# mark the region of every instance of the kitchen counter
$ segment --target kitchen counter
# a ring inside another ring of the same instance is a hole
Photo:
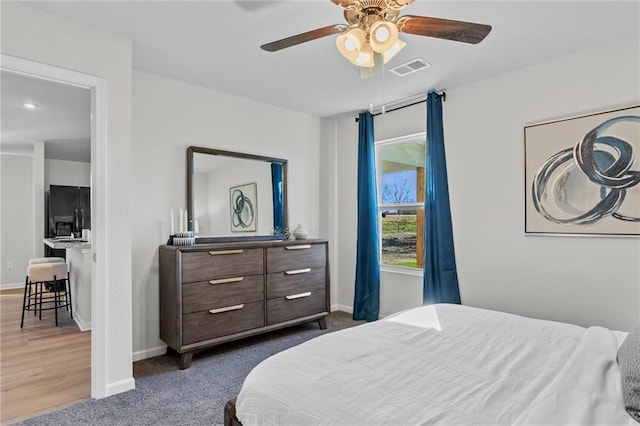
[[[74,247],[66,248],[66,259],[69,266],[74,319],[81,331],[86,331],[91,329],[91,248],[81,248],[80,244],[88,244],[86,243],[80,243]]]
[[[62,238],[59,237],[55,238],[44,238],[44,243],[48,246],[53,249],[67,249],[74,248],[78,249],[82,251],[82,253],[89,252],[91,248],[91,244],[86,240],[78,239]]]

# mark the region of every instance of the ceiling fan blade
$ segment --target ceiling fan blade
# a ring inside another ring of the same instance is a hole
[[[344,32],[347,28],[347,26],[343,24],[337,24],[328,26],[289,37],[260,46],[264,51],[273,52],[299,44],[310,41],[327,36]]]
[[[406,33],[445,39],[467,43],[476,44],[480,42],[488,35],[492,28],[490,25],[481,24],[437,18],[420,16],[406,15],[398,19],[397,25],[400,31]]]

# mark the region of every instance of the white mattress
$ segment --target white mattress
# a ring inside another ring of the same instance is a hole
[[[379,321],[327,334],[275,355],[259,364],[247,377],[236,403],[237,416],[244,426],[331,424],[342,425],[495,424],[582,424],[615,425],[636,424],[624,411],[616,352],[625,334],[598,327],[586,329],[574,325],[531,319],[513,315],[457,305],[440,304],[416,308]]]

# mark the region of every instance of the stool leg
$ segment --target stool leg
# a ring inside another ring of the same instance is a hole
[[[29,288],[29,294],[30,292],[30,284],[28,280],[28,277],[26,277],[25,282],[25,286],[23,300],[22,312],[21,321],[21,328],[23,328],[24,321],[24,317],[27,299],[27,292]]]
[[[28,290],[27,298],[30,302],[31,296],[31,290],[30,286],[28,286],[27,286],[25,282],[25,290],[28,287]],[[26,310],[30,311],[31,309],[31,307],[29,303]],[[28,281],[28,276],[27,279]]]
[[[73,317],[72,296],[71,291],[71,287],[70,278],[68,274],[67,278],[66,283],[68,287],[68,303],[69,303],[68,307],[70,311],[70,315],[72,319]]]
[[[39,286],[39,293],[37,289],[37,294],[39,294],[39,318],[41,321],[42,317],[42,303],[43,289],[44,283],[40,282],[36,284]]]
[[[55,325],[57,328],[58,324],[58,316],[59,296],[59,284],[54,274],[54,301],[55,321]]]
[[[33,312],[34,316],[37,316],[38,312],[38,301],[39,303],[38,294],[38,283],[35,283],[35,292],[33,296],[34,301],[33,306]]]

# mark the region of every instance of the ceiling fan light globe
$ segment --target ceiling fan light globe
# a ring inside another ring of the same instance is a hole
[[[350,37],[346,37],[346,39],[344,43],[344,47],[349,51],[351,52],[356,50],[360,47],[359,46],[357,42],[354,38]]]
[[[365,42],[366,38],[366,34],[361,28],[352,28],[352,29],[341,35],[336,38],[336,45],[341,54],[346,58],[350,60],[357,58],[361,48]]]
[[[355,58],[350,60],[354,64],[359,66],[368,68],[374,66],[374,55],[371,46],[367,43],[365,43],[360,50],[358,54]]]
[[[387,21],[377,21],[371,26],[370,33],[370,41],[371,47],[375,52],[383,53],[392,48],[396,43],[398,39],[398,29],[395,23]]]
[[[392,58],[402,49],[406,46],[406,43],[399,39],[398,39],[394,45],[388,50],[382,54],[384,63],[386,63]]]
[[[388,29],[383,26],[379,26],[373,34],[375,41],[379,43],[383,43],[388,40],[390,35]]]

